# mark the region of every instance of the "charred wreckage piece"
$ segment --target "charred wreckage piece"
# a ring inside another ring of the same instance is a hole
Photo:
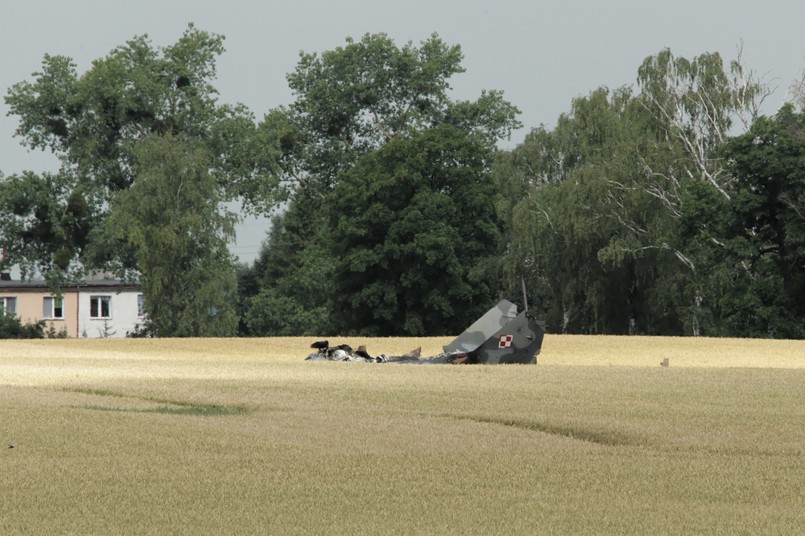
[[[435,356],[421,357],[421,348],[415,349],[401,356],[391,356],[383,354],[371,356],[363,345],[354,350],[346,344],[331,347],[328,340],[314,342],[310,347],[317,350],[305,359],[314,361],[319,360],[388,363],[439,364],[536,364],[544,335],[544,323],[537,320],[526,311],[517,314],[517,306],[507,300],[502,300],[492,308],[449,344],[443,347],[443,352]]]

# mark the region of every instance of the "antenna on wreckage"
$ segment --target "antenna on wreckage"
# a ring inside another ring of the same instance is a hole
[[[528,312],[528,302],[527,297],[526,286],[524,276],[521,276],[521,282],[523,297],[523,301],[524,311]]]

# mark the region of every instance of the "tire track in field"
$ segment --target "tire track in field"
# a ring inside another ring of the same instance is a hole
[[[532,420],[480,415],[456,415],[444,414],[437,416],[450,419],[470,421],[485,424],[490,424],[516,428],[529,431],[558,436],[583,442],[606,446],[647,446],[646,438],[635,435],[631,435],[618,430],[595,429],[574,425],[560,424],[554,424]]]

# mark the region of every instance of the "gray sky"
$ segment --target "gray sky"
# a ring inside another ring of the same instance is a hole
[[[448,43],[462,45],[466,72],[452,79],[454,99],[473,99],[484,89],[500,89],[522,112],[523,127],[506,146],[519,144],[528,130],[541,124],[552,127],[560,114],[569,110],[572,99],[601,86],[616,87],[633,84],[642,59],[668,46],[675,55],[688,57],[718,50],[725,60],[733,60],[742,41],[744,63],[780,87],[767,103],[767,113],[772,113],[786,100],[787,90],[805,68],[805,0],[576,0],[554,1],[532,0],[332,0],[158,0],[4,0],[0,13],[0,87],[4,95],[14,82],[31,79],[45,53],[70,56],[82,73],[95,60],[135,35],[148,34],[155,46],[174,44],[190,21],[200,29],[224,35],[226,51],[217,64],[220,102],[246,104],[259,119],[272,108],[292,101],[284,76],[294,68],[300,51],[319,52],[344,44],[344,38],[385,31],[399,44],[411,41],[418,43],[436,31]],[[57,168],[54,158],[22,148],[13,136],[17,118],[6,116],[7,106],[0,102],[0,169],[6,176],[27,169],[39,171]],[[265,236],[265,221],[248,219],[240,226],[233,252],[248,263],[254,258]]]

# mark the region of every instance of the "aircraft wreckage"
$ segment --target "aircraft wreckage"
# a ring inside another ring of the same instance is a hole
[[[368,353],[364,345],[354,350],[347,345],[330,346],[329,341],[317,341],[310,346],[318,351],[309,355],[306,360],[319,360],[388,363],[437,364],[536,364],[544,336],[544,322],[536,320],[527,310],[517,314],[517,306],[507,300],[502,300],[492,308],[449,344],[443,347],[443,352],[435,356],[423,357],[419,348],[401,356],[391,356],[383,354],[373,356]]]

